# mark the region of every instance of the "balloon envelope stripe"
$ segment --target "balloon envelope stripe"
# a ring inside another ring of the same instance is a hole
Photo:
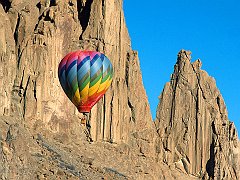
[[[105,90],[106,87],[108,82],[107,80],[103,81],[103,78],[100,86],[98,90],[98,93],[100,93]]]
[[[102,76],[101,73],[102,75],[101,71],[98,72],[101,74],[98,75],[99,74],[95,74],[97,75],[99,76],[95,76],[97,77],[92,79],[94,80],[91,80],[90,84],[90,88],[91,87],[96,84],[99,80],[99,79],[103,77]]]
[[[97,81],[99,82],[94,83],[96,84],[94,85],[93,86],[88,89],[90,89],[89,92],[89,97],[95,94],[98,90],[101,83],[101,78]]]
[[[91,66],[100,58],[101,59],[99,55],[97,54],[94,56],[93,57],[91,60]]]
[[[63,88],[64,91],[66,91],[68,87],[66,82],[65,69],[62,73],[62,75],[59,75],[60,79],[60,83]]]
[[[102,82],[105,82],[110,76],[110,74],[107,74],[102,80]]]
[[[92,64],[91,68],[90,77],[91,77],[90,79],[90,83],[89,88],[90,86],[89,95],[90,96],[91,96],[95,94],[98,90],[100,86],[102,77],[102,73],[103,65],[102,60],[100,56],[98,56],[98,60],[97,58],[94,63],[90,63]]]
[[[62,60],[59,65],[59,69],[62,69],[63,67],[64,66],[65,66],[68,59],[71,54],[72,53],[70,53],[66,55]],[[64,69],[65,69],[66,68],[64,68]]]
[[[67,83],[66,82],[65,70],[64,69],[61,80],[60,81],[61,86],[62,86],[64,91],[69,99],[70,98],[73,96],[71,91],[69,91],[69,87]]]
[[[81,62],[80,60],[80,64],[78,60],[78,64],[78,72],[79,70],[83,65],[84,64],[87,62],[90,62],[90,58],[89,57],[85,57]]]
[[[75,66],[77,61],[76,60],[74,61],[68,66],[66,64],[66,75],[68,75],[70,70],[74,67],[72,66]]]
[[[88,53],[80,52],[78,55],[78,64],[79,64],[87,58],[89,58],[89,54]]]
[[[59,76],[62,76],[63,72],[65,72],[65,69],[66,65],[62,65],[64,66],[60,69],[59,70]]]
[[[96,60],[93,64],[91,62],[91,73],[90,71],[92,77],[97,71],[99,71],[100,68],[102,68],[102,61],[100,58]]]
[[[66,69],[72,68],[70,67],[68,66],[72,66],[71,65],[73,62],[75,65],[75,61],[77,61],[77,60],[76,56],[74,59],[69,59],[66,64]],[[70,57],[69,56],[69,58],[70,58]]]
[[[92,59],[95,58],[93,57],[97,55],[100,56],[101,54],[101,53],[94,51],[88,51],[90,58]]]
[[[80,93],[82,101],[81,100],[81,104],[84,104],[87,100],[88,96],[89,84],[89,82],[81,91]]]
[[[77,60],[78,58],[78,53],[76,52],[73,53],[69,55],[71,56],[68,56],[67,63],[66,62],[67,67],[66,67],[68,70],[68,67],[72,62]]]
[[[105,67],[104,72],[106,68],[107,70],[107,68],[110,64],[110,61],[107,59],[109,58],[103,57],[103,66]]]
[[[86,80],[90,81],[90,77],[88,73],[86,74],[85,74],[83,78],[79,80],[78,81],[80,87],[83,85]]]
[[[73,93],[73,97],[71,98],[73,98],[75,103],[79,103],[77,102],[81,100],[78,97],[79,92],[78,87],[77,77],[75,72],[77,71],[77,60],[73,60],[75,61],[68,61],[67,64],[68,68],[67,71],[68,69],[68,74],[66,74],[67,78],[67,82],[70,88],[69,88]],[[69,67],[68,64],[69,64],[71,63],[71,64]]]
[[[90,86],[90,77],[88,77],[80,86],[80,91],[84,89],[87,85]]]
[[[91,81],[94,81],[98,76],[102,76],[102,68],[98,70],[95,74],[91,76]]]
[[[76,65],[74,65],[70,70],[68,74],[67,75],[67,81],[71,83],[76,76],[75,72],[76,70]]]
[[[74,94],[78,88],[77,75],[71,83],[73,90]]]
[[[90,61],[87,62],[85,62],[85,63],[78,71],[78,78],[81,79],[85,76],[86,73],[87,75],[88,71],[90,76]]]
[[[103,74],[104,79],[105,77],[106,76],[110,73],[111,68],[110,70],[111,67],[109,66],[105,72]]]

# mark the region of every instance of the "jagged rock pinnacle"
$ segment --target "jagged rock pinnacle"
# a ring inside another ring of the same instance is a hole
[[[190,61],[191,57],[191,51],[180,50],[172,77],[171,82],[166,84],[160,98],[160,100],[157,111],[156,127],[160,138],[159,144],[163,146],[164,150],[158,154],[161,160],[171,166],[177,167],[186,173],[194,174],[200,178],[207,179],[239,179],[239,170],[239,153],[236,153],[235,149],[239,149],[237,137],[236,133],[232,133],[235,129],[228,119],[226,107],[223,99],[219,91],[216,86],[215,80],[204,71],[200,69],[202,64],[199,59],[192,63]],[[235,157],[234,163],[233,164],[231,158],[223,158],[228,156]]]
[[[177,62],[185,61],[189,61],[190,63],[191,57],[191,51],[188,51],[183,49],[181,50],[180,51],[178,54]]]

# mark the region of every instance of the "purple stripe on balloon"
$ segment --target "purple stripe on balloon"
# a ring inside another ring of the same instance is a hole
[[[89,51],[90,56],[91,60],[93,59],[96,54],[100,56],[101,54],[101,53],[93,51]]]
[[[63,67],[66,63],[68,59],[71,54],[72,53],[68,53],[61,61],[59,65],[59,69],[62,69]]]

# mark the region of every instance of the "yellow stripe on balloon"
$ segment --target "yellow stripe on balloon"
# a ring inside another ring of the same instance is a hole
[[[108,83],[108,78],[104,83],[100,84],[100,86],[98,90],[98,93],[104,91]]]
[[[89,87],[90,81],[80,93],[81,97],[81,101],[84,103],[88,98]]]
[[[110,87],[112,80],[113,79],[109,79],[108,81],[107,79],[107,83],[105,89],[106,90]]]
[[[89,89],[89,94],[87,95],[91,96],[95,94],[98,90],[101,83],[102,78],[100,78],[98,82],[93,86]]]
[[[77,89],[73,98],[74,105],[75,103],[78,104],[80,103],[80,96],[79,89]]]

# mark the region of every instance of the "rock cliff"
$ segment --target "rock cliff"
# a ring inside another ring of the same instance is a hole
[[[1,50],[1,60],[3,64],[1,67],[1,103],[0,111],[1,115],[9,115],[16,114],[22,117],[26,123],[30,128],[34,126],[39,122],[42,122],[42,128],[61,133],[69,129],[66,125],[73,114],[77,114],[76,109],[69,101],[63,92],[59,83],[57,75],[58,63],[68,52],[80,49],[96,50],[105,53],[112,61],[114,68],[114,80],[109,91],[99,103],[93,109],[91,113],[92,138],[95,140],[103,140],[111,142],[128,142],[128,133],[136,131],[140,129],[146,129],[152,126],[148,102],[142,82],[141,74],[137,52],[132,51],[122,9],[122,1],[102,1],[84,0],[80,1],[74,0],[65,1],[49,0],[35,0],[31,1],[25,0],[5,0],[0,8],[1,16]],[[141,112],[144,112],[145,116],[141,116]]]
[[[170,83],[167,83],[160,99],[155,126],[152,120],[146,94],[143,85],[138,56],[137,52],[132,50],[122,8],[122,0],[111,1],[107,0],[96,1],[90,0],[5,0],[0,2],[0,139],[0,173],[1,179],[165,179],[187,179],[212,178],[235,179],[239,178],[238,160],[239,154],[237,134],[233,124],[229,122],[224,102],[212,78],[200,69],[200,61],[191,64],[189,51],[181,51]],[[85,127],[81,125],[81,115],[63,93],[57,77],[58,63],[69,51],[84,49],[101,51],[111,59],[115,71],[113,82],[109,90],[103,98],[92,110],[90,115],[91,127],[91,134],[94,142],[90,143],[86,140]]]
[[[160,101],[158,106],[156,122],[155,122],[160,139],[159,142],[160,149],[159,154],[159,159],[168,164],[176,167],[189,174],[193,174],[204,179],[239,179],[239,142],[234,124],[229,121],[225,104],[223,99],[218,89],[217,89],[215,80],[204,71],[200,69],[202,64],[199,59],[192,63],[190,62],[191,58],[191,52],[183,50],[179,52],[177,62],[174,68],[174,72],[171,77],[171,81],[166,84],[159,99]]]
[[[41,179],[48,178],[55,179],[60,177],[64,179],[70,178],[77,179],[118,177],[119,178],[148,176],[143,170],[145,168],[137,161],[145,161],[145,156],[152,157],[146,161],[152,162],[154,151],[154,143],[148,139],[154,137],[153,124],[145,91],[143,85],[137,52],[131,49],[130,40],[125,23],[122,7],[122,1],[103,1],[84,0],[80,1],[74,0],[61,1],[53,0],[7,0],[1,1],[0,10],[0,55],[1,59],[0,72],[0,114],[1,136],[0,171],[2,179]],[[90,144],[86,141],[85,130],[80,121],[81,115],[67,98],[60,86],[57,75],[58,64],[67,53],[79,49],[96,50],[105,53],[113,63],[114,71],[114,79],[111,87],[104,97],[92,110],[90,115],[91,127],[91,133],[94,143]],[[128,164],[132,164],[133,168],[128,168]],[[125,165],[117,162],[125,161]],[[107,143],[103,143],[97,144],[98,141]]]

